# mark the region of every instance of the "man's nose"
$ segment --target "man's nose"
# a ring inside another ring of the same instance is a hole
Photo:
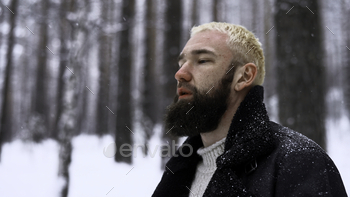
[[[192,76],[189,69],[189,65],[185,63],[176,73],[175,75],[175,79],[180,82],[182,81],[189,82],[191,80]]]

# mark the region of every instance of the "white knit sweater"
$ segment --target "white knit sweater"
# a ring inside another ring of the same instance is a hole
[[[198,149],[197,153],[204,159],[198,164],[194,180],[191,187],[190,192],[190,197],[202,197],[209,182],[216,169],[217,169],[216,162],[217,157],[221,155],[224,151],[224,147],[225,139],[227,138],[224,138],[219,141],[208,147]]]

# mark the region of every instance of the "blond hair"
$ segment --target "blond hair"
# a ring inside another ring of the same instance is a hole
[[[257,67],[258,72],[254,83],[260,85],[264,82],[265,72],[265,67],[264,56],[262,46],[258,39],[255,35],[244,27],[243,26],[226,23],[220,22],[213,22],[207,23],[202,25],[196,26],[191,29],[191,37],[200,32],[208,30],[215,30],[227,34],[229,38],[228,37],[227,43],[229,47],[232,51],[234,55],[234,61],[242,63],[244,65],[248,63],[254,63]]]

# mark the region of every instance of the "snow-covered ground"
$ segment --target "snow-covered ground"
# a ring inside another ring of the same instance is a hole
[[[122,164],[118,164],[111,158],[105,156],[104,151],[113,141],[112,136],[105,136],[101,138],[90,135],[80,135],[72,140],[73,146],[72,161],[70,169],[69,197],[73,197],[120,196],[151,196],[155,188],[161,177],[162,173],[160,164],[161,159],[158,153],[153,158],[149,157],[144,157],[140,151],[135,154],[133,165]],[[58,156],[59,146],[54,140],[47,140],[40,144],[25,143],[17,139],[15,142],[3,144],[2,159],[0,163],[0,196],[3,197],[58,197],[63,180],[57,177],[58,171]],[[154,150],[153,145],[161,144],[159,139],[153,138],[150,142],[150,149]]]
[[[339,170],[345,186],[348,195],[350,195],[350,138],[350,123],[349,118],[343,115],[340,119],[336,120],[327,120],[326,124],[327,134],[327,151]]]
[[[101,138],[89,135],[81,135],[73,139],[73,147],[72,162],[70,168],[70,172],[69,197],[124,196],[150,196],[160,179],[162,172],[160,169],[160,157],[158,153],[152,158],[148,157],[144,158],[139,151],[132,165],[114,163],[113,158],[109,158],[105,156],[104,152],[114,140],[111,136],[105,136]],[[10,143],[4,143],[0,165],[0,197],[26,197],[30,196],[41,197],[58,197],[60,189],[62,185],[62,180],[57,177],[58,169],[58,156],[59,146],[55,141],[47,140],[40,144],[36,144],[17,140]],[[348,193],[350,192],[350,123],[348,118],[344,117],[336,121],[327,120],[328,150],[329,154],[336,164],[339,169]],[[150,150],[155,150],[156,145],[160,143],[160,139],[156,136],[150,140]]]

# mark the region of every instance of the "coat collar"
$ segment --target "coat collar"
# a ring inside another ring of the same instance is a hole
[[[257,85],[250,90],[238,108],[231,123],[225,143],[225,151],[217,160],[217,165],[218,169],[228,166],[235,167],[245,164],[255,159],[270,153],[273,149],[273,136],[270,131],[269,120],[265,106],[263,102],[263,96],[264,92],[263,87]],[[204,146],[199,135],[187,139],[182,146],[182,154],[179,153],[180,147],[177,153],[178,157],[172,157],[167,164],[168,168],[175,172],[185,168],[195,168],[201,159],[201,157],[196,153],[199,148]],[[181,155],[191,155],[188,157],[184,157]]]
[[[227,166],[236,167],[247,163],[253,160],[270,153],[274,147],[274,139],[271,130],[267,113],[263,99],[264,91],[262,86],[254,86],[249,92],[238,108],[231,123],[225,143],[225,151],[217,160],[218,169]]]

